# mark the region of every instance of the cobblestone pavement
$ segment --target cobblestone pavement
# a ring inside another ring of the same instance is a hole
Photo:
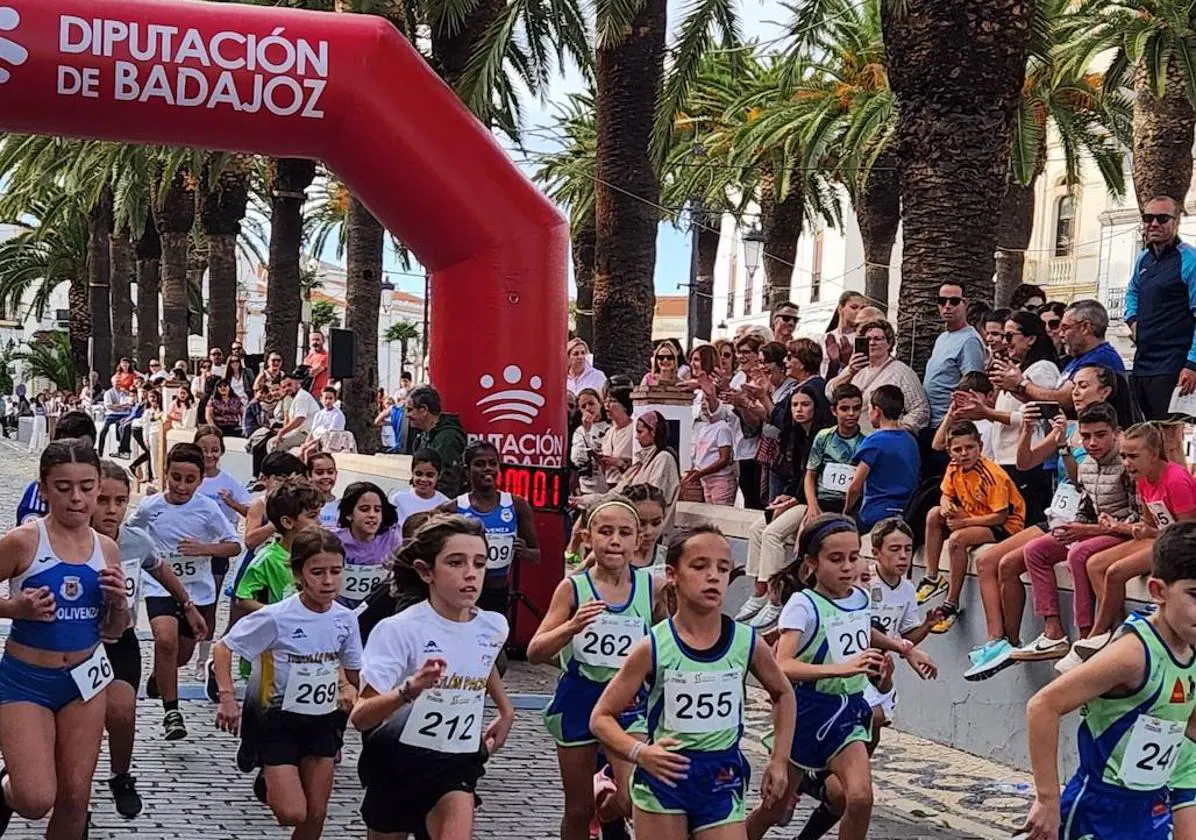
[[[180,705],[187,719],[189,738],[169,744],[162,739],[160,706],[144,699],[138,707],[138,742],[133,766],[146,806],[138,819],[127,822],[117,815],[104,782],[108,773],[106,752],[102,755],[93,796],[93,840],[112,840],[134,836],[148,840],[207,838],[211,840],[287,837],[249,791],[252,777],[237,773],[234,762],[236,740],[214,729],[214,706],[206,701],[186,700]],[[890,729],[874,762],[877,804],[870,835],[875,840],[962,840],[966,838],[1007,838],[1028,808],[1027,795],[1018,789],[1030,778],[1025,774]],[[507,747],[492,759],[478,791],[484,801],[477,823],[476,837],[509,840],[549,840],[556,836],[562,802],[552,744],[535,711],[520,711]],[[366,831],[357,813],[361,792],[355,770],[361,740],[351,730],[337,775],[325,836],[331,838],[365,837]],[[36,459],[7,441],[0,441],[0,521],[12,514],[26,482],[35,472]],[[529,700],[552,691],[554,669],[514,663],[507,677],[508,690]],[[754,767],[754,788],[765,754],[758,741],[768,728],[768,708],[759,689],[750,690],[746,750]],[[42,836],[45,827],[15,819],[5,837],[26,840]],[[810,806],[803,801],[790,829],[772,831],[769,836],[794,836]],[[142,640],[144,673],[150,672],[151,643]],[[199,697],[199,685],[186,685],[182,697]],[[144,617],[140,635],[149,639]],[[217,625],[224,627],[226,607]]]

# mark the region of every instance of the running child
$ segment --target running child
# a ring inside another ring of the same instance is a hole
[[[853,522],[843,515],[826,514],[808,523],[800,536],[795,560],[777,575],[773,585],[780,587],[785,605],[778,626],[781,633],[776,647],[780,667],[793,686],[801,713],[794,738],[778,743],[791,743],[788,784],[782,797],[757,807],[748,818],[748,837],[757,840],[783,818],[806,772],[830,771],[835,779],[826,786],[831,811],[843,815],[839,830],[840,840],[864,840],[871,817],[871,774],[867,746],[872,737],[872,712],[864,692],[870,676],[879,676],[884,665],[886,651],[900,654],[924,678],[936,676],[935,664],[909,640],[892,638],[872,625],[871,596],[856,585],[860,575],[860,539]]]
[[[794,733],[796,710],[794,696],[767,646],[752,629],[721,614],[733,564],[729,542],[712,524],[679,532],[671,539],[666,564],[668,582],[676,587],[677,609],[673,616],[654,626],[646,638],[636,643],[594,708],[589,725],[609,757],[617,757],[636,766],[632,786],[636,836],[656,840],[741,840],[746,837],[744,819],[749,766],[739,747],[743,732],[744,685],[749,671],[771,696],[776,740],[761,782],[761,796],[770,807],[785,795],[787,749]],[[620,716],[648,684],[648,743],[625,731]]]
[[[557,587],[542,622],[528,645],[527,661],[539,664],[560,660],[561,672],[551,701],[544,712],[544,724],[555,741],[565,797],[561,828],[561,840],[587,840],[595,810],[594,771],[598,757],[598,741],[590,729],[590,716],[601,693],[627,657],[632,646],[646,637],[651,626],[665,617],[661,581],[656,583],[648,570],[631,566],[638,540],[638,515],[634,506],[620,495],[603,496],[590,507],[582,540],[589,545],[594,562],[590,569],[565,578]],[[631,816],[629,788],[632,765],[611,756],[615,790],[603,803],[602,823]],[[644,699],[641,695],[622,712],[621,725],[641,738],[645,730]]]
[[[332,529],[337,527],[340,517],[339,500],[334,494],[334,489],[338,479],[338,471],[336,461],[332,454],[325,452],[317,452],[311,454],[305,461],[310,478],[315,485],[325,495],[325,502],[320,515],[320,526],[327,529]]]
[[[120,639],[128,625],[129,615],[119,548],[110,538],[96,533],[90,525],[101,483],[100,462],[90,439],[65,439],[49,443],[39,458],[39,494],[49,509],[46,516],[12,530],[0,538],[0,576],[14,593],[12,626],[0,663],[0,749],[6,766],[0,767],[0,835],[5,831],[14,811],[29,820],[39,820],[52,810],[46,836],[53,839],[85,836],[92,782],[100,748],[106,708],[105,688],[113,680],[113,670],[101,641]]]
[[[333,784],[334,760],[341,747],[345,715],[353,708],[362,660],[362,647],[356,621],[351,612],[337,603],[345,554],[337,537],[317,527],[301,533],[294,542],[291,563],[299,593],[246,616],[214,646],[213,657],[220,701],[216,726],[235,735],[242,712],[236,701],[232,673],[233,653],[256,662],[246,697],[256,700],[261,716],[258,750],[264,769],[266,800],[280,826],[293,827],[292,840],[318,840],[322,833]]]
[[[638,541],[631,564],[636,568],[664,566],[668,548],[661,542],[666,516],[667,503],[663,493],[658,487],[648,484],[633,484],[623,489],[622,495],[632,503],[637,512],[639,520]]]
[[[422,448],[412,455],[410,487],[406,490],[397,490],[390,496],[390,501],[398,513],[400,527],[407,518],[415,513],[432,510],[445,504],[450,501],[448,497],[436,489],[441,469],[441,459],[438,451],[428,448]]]
[[[1167,789],[1180,756],[1196,702],[1196,619],[1196,523],[1180,522],[1162,531],[1152,549],[1152,569],[1147,585],[1156,610],[1149,618],[1132,617],[1104,650],[1042,688],[1027,704],[1027,733],[1036,797],[1022,832],[1030,840],[1076,840],[1086,837],[1164,840],[1173,836]],[[1078,735],[1079,768],[1060,795],[1058,743],[1061,718],[1083,706]]]
[[[478,520],[459,516],[431,517],[400,550],[394,564],[394,595],[401,604],[415,604],[376,625],[365,648],[361,693],[349,721],[364,733],[359,773],[366,792],[360,813],[373,839],[392,838],[422,833],[432,840],[468,840],[473,837],[476,786],[486,760],[504,745],[514,721],[514,711],[495,666],[509,632],[505,615],[477,608],[489,559],[483,529]],[[498,716],[485,726],[485,695],[491,696]]]
[[[225,589],[225,594],[234,601],[230,609],[230,628],[242,614],[235,603],[235,591],[242,577],[249,567],[257,549],[276,534],[274,527],[270,522],[266,512],[266,501],[270,494],[283,481],[289,478],[308,478],[308,468],[292,454],[285,452],[277,451],[267,454],[263,460],[259,484],[264,493],[251,501],[246,514],[245,533],[244,539],[247,549],[231,585]]]
[[[145,499],[129,517],[128,526],[146,530],[158,552],[183,584],[187,594],[186,600],[180,603],[154,578],[145,581],[145,601],[154,639],[154,672],[147,681],[146,692],[149,697],[160,697],[165,711],[163,725],[166,740],[178,740],[187,736],[184,718],[178,707],[178,670],[191,659],[197,640],[185,615],[191,606],[197,606],[209,629],[215,622],[216,594],[211,557],[233,557],[241,550],[237,535],[215,502],[197,494],[204,470],[204,454],[195,444],[179,443],[171,448],[165,460],[164,492]]]
[[[130,499],[131,479],[127,469],[109,460],[101,461],[101,478],[96,507],[91,519],[91,527],[98,533],[116,542],[120,551],[129,613],[129,626],[116,642],[105,642],[106,652],[113,671],[113,681],[106,690],[107,702],[105,726],[109,736],[110,767],[112,774],[107,783],[113,795],[117,811],[125,818],[135,818],[142,810],[142,800],[136,789],[136,779],[130,774],[136,729],[136,701],[141,679],[141,650],[135,629],[140,605],[142,572],[149,573],[179,604],[188,601],[186,590],[169,565],[163,562],[151,539],[143,530],[123,525]],[[201,638],[208,632],[205,620],[193,603],[185,612],[185,618],[195,638]]]
[[[236,604],[244,614],[255,612],[270,604],[277,603],[294,594],[297,579],[293,572],[292,549],[294,542],[301,532],[319,527],[320,511],[324,503],[324,495],[309,479],[293,478],[279,482],[266,498],[266,513],[276,535],[259,549],[238,582],[235,594]]]
[[[344,606],[354,610],[376,588],[381,585],[389,574],[385,562],[402,543],[402,530],[397,526],[398,514],[381,489],[371,482],[355,482],[347,487],[339,505],[339,528],[333,531],[341,540],[345,548],[346,562],[343,577],[343,591],[338,600]]]

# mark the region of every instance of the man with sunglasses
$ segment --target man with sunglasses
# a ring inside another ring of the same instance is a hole
[[[1142,215],[1142,233],[1145,246],[1138,258],[1125,294],[1125,319],[1136,345],[1131,381],[1133,394],[1146,419],[1157,420],[1166,419],[1172,394],[1177,384],[1184,395],[1196,390],[1196,247],[1180,240],[1178,234],[1182,205],[1170,196],[1156,196],[1145,204]]]
[[[798,306],[791,302],[783,302],[774,307],[771,323],[773,334],[773,340],[787,345],[793,339],[798,321]]]
[[[937,338],[930,358],[925,369],[924,386],[931,410],[927,448],[934,430],[938,428],[950,407],[953,394],[964,374],[974,371],[984,371],[986,362],[985,348],[981,336],[967,321],[968,300],[960,283],[941,284],[936,302],[946,329]]]

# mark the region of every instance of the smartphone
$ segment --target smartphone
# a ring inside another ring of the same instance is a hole
[[[1040,413],[1040,419],[1044,421],[1051,421],[1061,412],[1061,405],[1057,402],[1044,401],[1036,403]]]
[[[854,353],[864,355],[868,355],[869,345],[869,341],[867,337],[857,336],[854,340]]]

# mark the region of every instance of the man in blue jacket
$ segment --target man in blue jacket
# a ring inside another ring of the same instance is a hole
[[[1125,295],[1125,319],[1136,345],[1131,381],[1133,394],[1146,419],[1158,420],[1167,418],[1170,401],[1177,384],[1184,395],[1196,389],[1196,246],[1180,241],[1178,234],[1182,205],[1170,196],[1156,196],[1146,203],[1142,214],[1144,249],[1138,258]]]

